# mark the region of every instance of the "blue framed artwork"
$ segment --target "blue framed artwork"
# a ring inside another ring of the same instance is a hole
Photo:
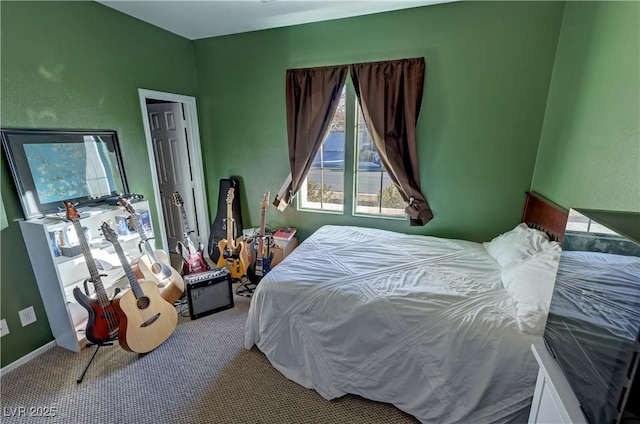
[[[116,132],[100,130],[8,130],[2,129],[2,143],[26,219],[31,219],[58,212],[63,201],[70,200],[81,205],[95,204],[111,196],[128,193],[128,188]]]

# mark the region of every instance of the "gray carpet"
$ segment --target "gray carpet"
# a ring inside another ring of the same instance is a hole
[[[272,367],[264,355],[254,347],[250,352],[243,348],[244,328],[250,299],[236,296],[234,308],[192,321],[180,316],[177,329],[167,341],[150,353],[141,355],[125,351],[117,345],[101,348],[81,384],[76,384],[76,380],[94,348],[87,348],[78,354],[56,347],[3,376],[0,381],[0,389],[3,423],[228,423],[417,423],[415,419],[392,406],[349,395],[329,402],[316,393],[288,380]],[[55,417],[44,418],[38,415],[55,409]]]

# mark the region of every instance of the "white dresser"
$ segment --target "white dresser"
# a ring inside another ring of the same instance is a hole
[[[529,424],[547,424],[572,423],[576,424],[587,423],[586,419],[581,410],[577,399],[557,362],[549,353],[543,343],[532,345],[532,351],[540,367],[537,379],[529,420]]]

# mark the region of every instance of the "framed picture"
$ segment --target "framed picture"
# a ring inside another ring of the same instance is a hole
[[[35,130],[1,129],[2,144],[26,220],[42,217],[64,210],[63,201],[69,200],[82,206],[98,203],[106,198],[129,192],[116,132],[107,130]]]

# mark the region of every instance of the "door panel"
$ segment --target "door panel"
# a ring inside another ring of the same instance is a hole
[[[181,222],[175,219],[176,212],[175,211],[176,207],[173,203],[172,199],[168,199],[163,197],[162,199],[163,212],[166,219],[166,233],[169,240],[176,240],[176,243],[170,243],[169,248],[173,251],[175,251],[177,240],[181,240],[182,236],[182,231]]]
[[[180,103],[156,103],[147,104],[147,108],[156,164],[161,201],[165,218],[165,226],[169,248],[173,250],[179,241],[183,239],[183,235],[185,230],[180,210],[173,202],[173,192],[179,192],[184,204],[190,230],[196,230],[195,219],[195,205],[193,197],[193,193],[184,123]]]

